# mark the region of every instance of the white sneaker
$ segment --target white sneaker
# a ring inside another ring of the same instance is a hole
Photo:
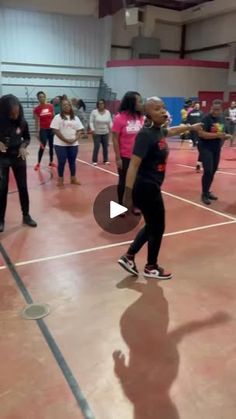
[[[110,165],[110,163],[111,162],[107,161],[103,163],[106,165]]]
[[[95,162],[92,163],[93,166],[97,166],[99,164]]]
[[[162,268],[157,265],[150,268],[146,265],[143,273],[144,277],[148,278],[152,278],[164,280],[167,280],[172,278],[172,274],[170,273],[165,272],[163,268]]]
[[[123,257],[122,255],[118,261],[119,265],[124,269],[131,274],[138,277],[139,273],[134,260],[132,260],[128,259],[124,254]]]

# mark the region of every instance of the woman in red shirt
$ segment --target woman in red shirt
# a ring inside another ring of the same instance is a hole
[[[50,127],[52,120],[54,116],[54,109],[53,105],[47,102],[46,98],[46,94],[42,91],[37,93],[37,98],[40,104],[34,108],[34,115],[36,123],[36,131],[40,142],[40,146],[38,154],[38,162],[35,167],[36,172],[40,169],[40,165],[41,161],[47,142],[48,142],[49,146],[49,154],[50,158],[49,167],[57,167],[53,162],[53,132]]]

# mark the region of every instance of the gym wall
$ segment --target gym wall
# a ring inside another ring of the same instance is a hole
[[[30,96],[35,97],[35,93],[40,89],[45,89],[50,97],[66,92],[70,96],[77,96],[88,99],[95,100],[97,96],[98,86],[103,73],[103,68],[110,55],[111,35],[111,19],[107,18],[100,20],[92,16],[68,16],[57,14],[43,13],[9,9],[0,9],[0,65],[2,94],[13,92],[21,98],[25,97],[25,87],[30,92]]]

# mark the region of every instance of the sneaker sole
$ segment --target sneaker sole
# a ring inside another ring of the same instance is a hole
[[[144,272],[143,275],[146,278],[152,278],[162,280],[169,280],[173,278],[173,275],[165,276],[166,277],[157,276],[152,274],[148,274]]]
[[[37,223],[36,225],[30,225],[24,222],[22,222],[22,225],[25,226],[32,228],[36,228],[37,227]]]
[[[131,268],[128,268],[124,261],[120,259],[119,258],[118,263],[124,270],[125,270],[129,273],[130,273],[134,276],[138,277],[139,275],[139,273],[138,273]]]

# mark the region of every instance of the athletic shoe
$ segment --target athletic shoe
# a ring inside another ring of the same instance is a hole
[[[213,193],[209,192],[208,195],[209,200],[217,201],[218,200],[218,196],[217,198]]]
[[[25,216],[23,216],[23,224],[24,224],[31,227],[37,227],[37,223],[33,220],[29,214]]]
[[[36,171],[40,170],[40,165],[41,164],[37,163],[34,168],[35,172]]]
[[[99,164],[97,162],[93,162],[92,164],[93,166],[97,166]]]
[[[172,274],[170,273],[165,272],[164,269],[157,265],[149,266],[151,265],[146,265],[144,271],[144,277],[149,278],[153,278],[163,280],[168,280],[172,278]]]
[[[131,274],[138,277],[139,273],[136,266],[135,261],[130,259],[125,255],[122,255],[118,261],[119,265],[124,269]]]
[[[211,205],[211,200],[209,198],[208,194],[206,195],[207,194],[203,194],[201,198],[202,202],[206,205]]]
[[[4,230],[5,224],[4,226],[4,221],[0,221],[0,232],[1,234]]]
[[[50,168],[57,168],[57,167],[56,163],[52,162],[50,162],[49,165]]]
[[[106,165],[110,165],[110,163],[111,162],[107,161],[103,163]]]

